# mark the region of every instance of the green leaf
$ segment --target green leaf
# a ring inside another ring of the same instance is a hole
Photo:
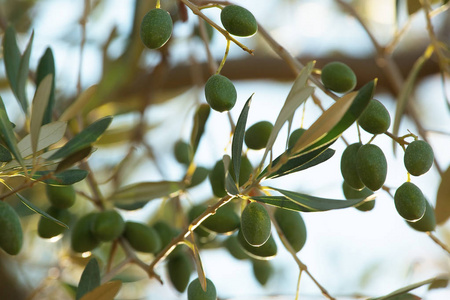
[[[31,115],[30,126],[31,144],[33,153],[36,153],[42,124],[49,99],[52,86],[53,79],[53,75],[49,74],[42,80],[40,84],[36,90],[32,104],[32,111]]]
[[[313,212],[314,210],[307,208],[304,206],[297,204],[290,199],[284,196],[254,196],[250,199],[268,204],[269,205],[281,208],[295,211],[308,212]]]
[[[191,134],[190,142],[194,152],[194,155],[198,147],[201,138],[204,132],[206,123],[210,114],[210,106],[207,104],[201,104],[197,109],[194,115],[194,122]]]
[[[67,124],[66,122],[57,121],[42,126],[40,129],[39,139],[37,145],[37,151],[40,151],[56,143],[62,139],[64,135],[66,130]],[[27,157],[33,153],[31,139],[31,135],[26,135],[18,144],[18,148],[23,158]]]
[[[12,160],[12,156],[8,149],[4,147],[4,146],[0,144],[0,162],[8,162]]]
[[[228,194],[235,195],[239,194],[238,184],[234,181],[233,177],[230,173],[230,169],[231,164],[230,163],[231,159],[229,155],[224,155],[223,158],[224,169],[225,175],[225,181],[224,185],[225,189]]]
[[[28,102],[26,94],[26,84],[28,79],[29,73],[29,64],[32,46],[34,35],[34,31],[33,31],[30,38],[27,46],[21,58],[20,65],[18,73],[17,82],[17,91],[16,95],[22,107],[24,112],[27,113],[28,107]]]
[[[161,181],[157,182],[142,182],[133,184],[126,186],[120,188],[111,195],[108,199],[109,201],[113,202],[116,207],[123,209],[129,210],[133,210],[141,208],[149,201],[158,198],[166,197],[175,192],[183,188],[183,184],[179,182],[169,181]]]
[[[55,169],[55,173],[59,173],[71,167],[85,158],[90,155],[92,150],[92,146],[88,147],[80,150],[72,154],[65,158],[60,162],[58,164],[57,168]]]
[[[97,261],[95,258],[91,258],[87,264],[81,276],[78,286],[76,296],[77,300],[81,299],[84,295],[92,291],[99,286],[101,282],[100,275],[100,269]]]
[[[4,34],[3,43],[3,54],[5,67],[7,76],[13,93],[17,94],[17,80],[19,71],[21,56],[20,51],[17,44],[15,31],[13,27],[9,26],[6,30]]]
[[[83,111],[86,105],[90,102],[97,91],[98,87],[98,85],[92,85],[81,93],[75,101],[73,101],[71,105],[67,108],[66,109],[61,116],[60,115],[59,121],[68,121],[73,118],[78,114]]]
[[[18,149],[17,142],[13,130],[11,123],[6,112],[6,108],[5,108],[3,100],[0,95],[0,134],[3,140],[7,146],[9,151],[14,155],[15,159],[19,162],[21,166],[24,166],[23,160]]]
[[[270,188],[279,192],[295,203],[308,209],[312,211],[326,211],[330,210],[346,208],[354,206],[362,202],[372,200],[376,197],[373,194],[365,199],[336,200],[334,199],[321,198],[295,192],[270,187]]]
[[[37,69],[36,74],[36,86],[39,86],[45,77],[50,74],[52,75],[52,81],[48,103],[46,107],[42,123],[42,125],[52,122],[52,117],[53,109],[55,102],[55,65],[53,53],[51,48],[47,48],[43,55],[40,59]]]
[[[122,282],[118,280],[114,281],[113,281],[105,283],[84,295],[80,300],[113,300],[119,291],[122,285]]]
[[[410,16],[415,13],[422,8],[422,6],[419,0],[407,0],[408,15]]]
[[[435,213],[436,219],[437,224],[443,224],[447,221],[450,216],[450,166],[442,175],[440,184],[437,192],[436,201]]]
[[[112,116],[108,116],[96,121],[87,127],[68,142],[49,158],[49,160],[54,160],[66,157],[74,153],[91,145],[103,134],[110,124],[112,120]]]
[[[43,180],[43,182],[52,185],[71,185],[80,181],[86,178],[89,172],[85,170],[75,169],[69,169],[71,170],[66,170],[60,173],[55,174],[54,173],[50,179]],[[51,171],[38,171],[33,174],[32,179],[37,180],[46,175],[53,172]]]
[[[445,278],[441,279],[437,279],[433,282],[432,282],[428,288],[428,290],[438,289],[442,288],[446,288],[448,286],[449,282],[449,278]]]
[[[312,61],[307,64],[301,71],[295,81],[278,116],[268,140],[265,152],[261,161],[261,165],[263,165],[269,151],[271,151],[279,132],[287,120],[291,120],[295,112],[300,105],[308,99],[315,89],[306,85],[308,78],[311,73],[315,63],[316,62]]]
[[[69,229],[68,225],[62,222],[48,214],[47,213],[36,206],[20,194],[16,193],[16,194],[23,204],[28,208],[34,212],[56,223],[61,226],[66,228]]]
[[[233,135],[232,146],[232,154],[231,158],[234,169],[234,177],[237,184],[239,182],[239,178],[241,159],[243,143],[245,132],[246,124],[253,94],[252,94],[245,104],[238,119],[235,130]]]

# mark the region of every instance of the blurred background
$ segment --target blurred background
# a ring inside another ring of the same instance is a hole
[[[99,182],[105,181],[127,153],[133,152],[122,177],[121,184],[155,180],[180,180],[187,170],[173,158],[173,144],[180,139],[189,140],[196,104],[205,102],[203,86],[210,73],[205,45],[196,33],[198,18],[189,11],[185,23],[176,1],[161,0],[161,7],[169,11],[174,20],[174,31],[168,45],[157,51],[143,49],[139,37],[139,25],[143,15],[155,5],[155,1],[91,0],[0,0],[0,35],[10,23],[17,30],[19,47],[23,52],[33,29],[34,38],[29,69],[34,70],[47,47],[52,47],[56,67],[57,111],[63,111],[82,91],[98,83],[97,93],[87,105],[86,119],[92,121],[108,114],[116,115],[110,128],[110,135],[97,144],[98,149],[89,159]],[[389,193],[379,190],[374,210],[367,212],[350,209],[319,213],[302,213],[309,234],[306,244],[298,255],[318,281],[334,296],[340,299],[351,299],[361,296],[381,296],[406,285],[450,272],[449,253],[445,252],[424,233],[413,231],[398,214]],[[394,116],[398,92],[380,67],[376,51],[367,33],[355,18],[333,0],[245,0],[236,3],[247,8],[276,41],[304,64],[313,59],[319,69],[328,62],[338,60],[347,63],[356,73],[359,87],[375,78],[379,78],[376,96]],[[24,248],[19,256],[11,258],[0,252],[0,299],[62,299],[68,296],[71,285],[77,284],[86,259],[70,253],[67,239],[49,242],[36,236],[37,215],[23,217],[26,234]],[[253,57],[232,43],[229,56],[221,73],[232,80],[238,92],[238,100],[230,115],[236,121],[246,100],[254,93],[247,126],[262,120],[274,122],[295,78],[294,74],[260,35],[238,40],[255,51]],[[200,250],[207,276],[215,283],[220,299],[294,299],[299,272],[292,258],[277,239],[280,253],[271,261],[275,272],[264,287],[254,279],[251,261],[236,261],[224,248]],[[424,10],[408,11],[407,1],[381,0],[354,0],[348,2],[359,14],[381,46],[389,46],[396,36],[393,56],[404,78],[430,42]],[[450,95],[449,77],[443,84],[436,57],[432,56],[419,72],[410,105],[418,112],[418,121],[424,129],[441,168],[444,172],[450,164],[450,112],[445,95]],[[323,197],[344,199],[341,189],[340,157],[346,145],[339,139],[334,145],[335,157],[317,167],[263,184]],[[165,281],[165,286],[148,279],[140,269],[129,267],[121,278],[125,283],[117,299],[187,299],[169,286],[163,262],[157,269]],[[215,162],[230,151],[230,128],[227,115],[212,111],[196,159],[197,165],[212,168]],[[380,136],[373,141],[383,149],[389,164],[386,185],[394,190],[407,179],[400,148],[394,156],[391,138]],[[25,118],[11,92],[1,62],[0,67],[0,91],[11,120],[22,128]],[[441,178],[435,167],[426,174],[413,180],[434,206]],[[202,202],[213,196],[207,179],[180,199],[184,208]],[[437,38],[450,46],[450,15],[447,7],[432,19]],[[153,200],[140,211],[122,212],[125,218],[152,222],[161,206],[162,200]],[[304,121],[300,109],[295,115],[293,128],[308,127],[322,112],[311,100],[305,106]],[[308,277],[303,274],[300,286],[300,299],[322,299],[320,291]],[[208,45],[212,56],[220,64],[227,41],[215,31]],[[429,291],[424,287],[413,292],[424,299],[450,299],[449,288]],[[417,123],[405,116],[398,134],[418,133]],[[450,246],[450,228],[448,223],[437,227],[436,236]],[[36,203],[44,206],[43,187],[38,185],[28,194]],[[282,129],[273,153],[280,153],[284,150],[287,128]],[[350,144],[358,140],[357,128],[353,126],[343,135]],[[248,155],[254,166],[259,164],[264,151],[249,151]],[[212,8],[203,12],[220,25],[220,9]],[[83,197],[73,209],[76,214],[91,209]],[[334,102],[316,88],[318,97],[325,108]],[[131,145],[138,125],[144,145]],[[106,261],[107,249],[98,249],[93,253]],[[111,183],[101,186],[106,195],[112,189]],[[362,140],[367,143],[371,136],[362,132]],[[436,1],[431,8],[438,9],[442,4]],[[82,182],[76,188],[85,188]],[[34,89],[30,82],[30,95]]]

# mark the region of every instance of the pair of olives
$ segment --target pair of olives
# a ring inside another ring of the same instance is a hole
[[[355,143],[348,146],[344,151],[341,158],[341,173],[346,183],[355,190],[360,190],[367,186],[370,190],[375,191],[381,188],[386,180],[387,172],[387,162],[383,152],[378,146],[371,144],[362,145],[361,143]]]
[[[205,220],[201,224],[196,230],[200,228],[200,229],[207,230],[207,232],[213,232],[221,234],[226,234],[231,233],[238,229],[240,224],[240,219],[238,215],[235,211],[232,203],[229,203],[216,210],[215,214],[211,215]],[[189,210],[188,215],[189,221],[191,222],[203,213],[204,213],[208,206],[204,204],[199,204],[194,206]]]

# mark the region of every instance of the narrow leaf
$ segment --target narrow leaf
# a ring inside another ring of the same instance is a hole
[[[74,102],[65,110],[61,116],[60,115],[59,121],[67,121],[71,119],[81,112],[86,105],[91,99],[94,94],[96,93],[98,86],[99,85],[93,85],[88,88],[82,92]]]
[[[232,146],[232,154],[231,158],[234,169],[234,177],[237,184],[239,181],[240,166],[241,160],[242,150],[245,132],[246,124],[253,94],[252,94],[245,104],[238,119],[235,130],[233,135]]]
[[[205,291],[206,293],[207,285],[206,278],[203,266],[201,260],[200,256],[199,251],[195,242],[193,243],[192,244],[192,250],[193,250],[196,267],[197,272],[199,281],[204,292]]]
[[[34,35],[34,31],[33,31],[30,38],[27,46],[21,58],[17,81],[17,92],[16,96],[18,99],[22,107],[24,112],[27,113],[28,107],[28,102],[26,94],[26,84],[28,79],[29,73],[29,64],[32,46]]]
[[[296,211],[306,212],[310,212],[314,211],[314,210],[307,208],[294,202],[288,198],[284,196],[252,196],[251,199],[273,206],[285,209]]]
[[[23,204],[28,208],[34,212],[56,223],[61,226],[66,228],[69,229],[68,225],[62,222],[48,214],[47,213],[36,206],[31,202],[21,195],[17,193],[16,194]]]
[[[65,158],[60,162],[58,164],[57,168],[55,169],[55,173],[59,173],[71,167],[77,163],[84,159],[91,154],[92,149],[92,145],[88,147],[74,153]]]
[[[65,122],[56,121],[42,126],[40,129],[39,139],[37,145],[37,151],[40,151],[56,143],[62,139],[66,131],[67,123]],[[34,153],[33,152],[31,142],[31,135],[27,135],[18,143],[18,147],[19,151],[24,158]]]
[[[49,179],[43,180],[43,182],[52,185],[71,185],[80,181],[86,178],[89,172],[85,170],[75,169],[69,169],[71,170],[66,170],[60,173],[54,174]],[[44,176],[46,176],[54,172],[48,171],[38,171],[33,174],[32,179],[36,180],[40,180]]]
[[[450,217],[450,166],[443,174],[441,178],[441,182],[438,189],[437,194],[435,212],[436,220],[437,224],[443,225]]]
[[[171,181],[160,181],[158,182],[142,182],[125,186],[120,188],[111,195],[108,200],[114,203],[114,205],[120,208],[130,210],[134,210],[142,207],[149,201],[154,199],[168,196],[172,193],[176,192],[184,187],[182,184],[183,183]]]
[[[108,116],[96,121],[87,127],[68,142],[53,155],[48,160],[54,160],[66,157],[76,152],[89,146],[95,142],[104,132],[110,124],[112,120],[112,116]]]
[[[105,283],[84,295],[80,300],[113,300],[119,291],[123,283],[119,280],[109,282]]]
[[[21,156],[17,146],[17,142],[13,130],[13,128],[6,112],[6,108],[5,108],[3,100],[0,95],[0,134],[8,149],[14,156],[16,160],[20,163],[21,166],[24,166],[23,160]]]
[[[3,54],[5,67],[7,76],[13,93],[17,94],[17,80],[19,71],[21,56],[20,51],[17,44],[15,31],[13,27],[9,26],[6,30],[4,34],[3,41]]]
[[[92,291],[99,286],[101,282],[100,279],[100,271],[98,263],[96,259],[92,257],[87,264],[81,276],[78,286],[76,296],[77,300],[81,299],[84,295]]]
[[[53,79],[53,75],[49,74],[42,80],[40,84],[36,90],[32,104],[32,109],[30,125],[31,144],[33,153],[36,153],[38,145],[40,131],[44,116],[48,103],[52,86]]]
[[[48,124],[48,123],[52,122],[52,115],[55,102],[55,65],[53,53],[51,48],[47,48],[43,55],[40,59],[37,69],[36,74],[36,86],[39,86],[45,77],[50,74],[52,75],[52,81],[48,103],[46,107],[42,123],[42,125]]]
[[[239,194],[239,191],[237,183],[234,180],[231,174],[230,173],[230,163],[231,159],[229,155],[224,155],[223,158],[224,169],[225,175],[225,184],[224,182],[225,189],[228,193],[232,195],[236,195]]]
[[[194,115],[194,122],[191,134],[190,142],[194,152],[194,155],[198,147],[201,138],[204,132],[206,123],[210,114],[210,106],[207,104],[201,104],[197,109]]]

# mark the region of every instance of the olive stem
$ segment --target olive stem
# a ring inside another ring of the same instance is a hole
[[[301,276],[303,271],[300,268],[297,282],[296,295],[295,300],[298,300],[299,298],[300,284],[301,280]]]
[[[132,258],[130,257],[126,257],[124,260],[119,263],[113,268],[110,270],[108,270],[101,280],[102,283],[108,282],[127,265],[132,262]]]
[[[220,74],[221,71],[225,63],[229,52],[230,46],[230,40],[227,40],[227,43],[225,53],[223,58],[216,72],[216,74]]]
[[[404,151],[406,150],[405,145],[410,144],[404,140],[405,139],[403,138],[407,136],[401,137],[398,137],[391,133],[387,131],[384,134],[391,138],[393,140],[401,146]]]
[[[432,232],[429,231],[425,233],[438,245],[445,251],[449,254],[450,254],[450,248],[437,238]]]
[[[157,0],[156,3],[156,8],[159,9],[160,9],[160,0]]]
[[[209,44],[208,36],[206,30],[205,25],[200,16],[198,16],[199,24],[198,23],[199,28],[199,32],[204,45],[206,51],[208,64],[210,71],[212,75],[218,67],[216,62],[213,57],[210,49]]]
[[[9,191],[1,195],[0,196],[0,201],[2,201],[6,198],[24,189],[32,187],[32,186],[41,181],[52,178],[54,174],[53,173],[49,173],[35,180],[27,179],[30,180]],[[0,178],[0,182],[9,188],[9,187],[4,180]]]

